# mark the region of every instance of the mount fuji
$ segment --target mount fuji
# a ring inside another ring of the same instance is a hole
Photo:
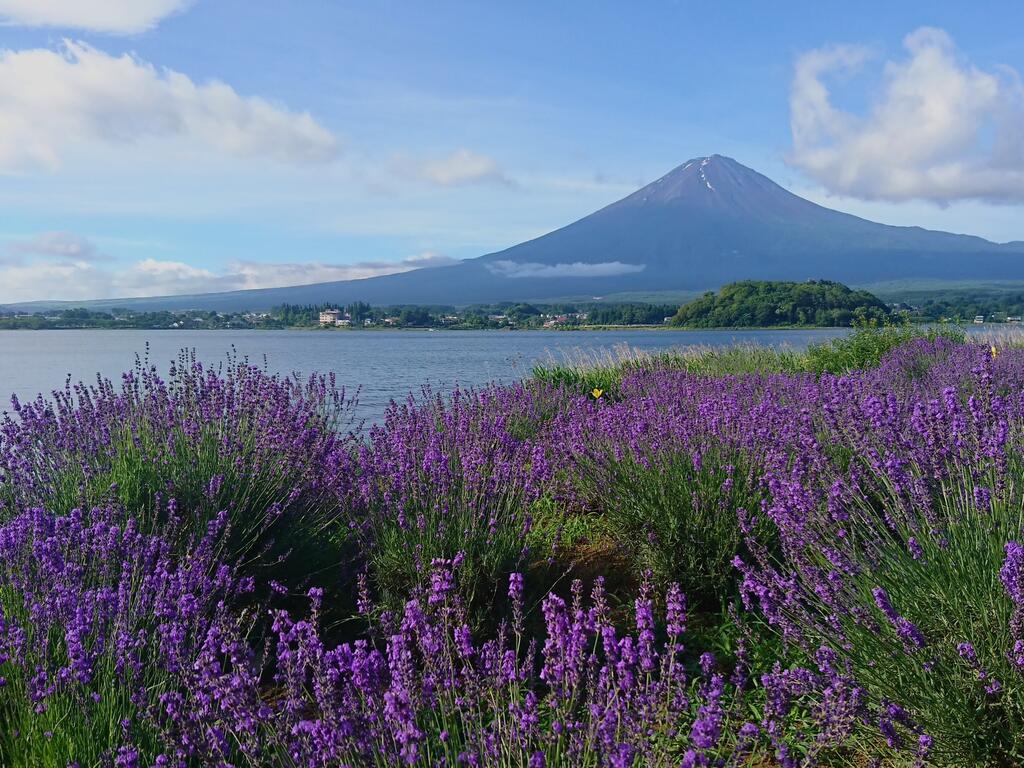
[[[388,276],[290,287],[185,296],[110,300],[89,303],[138,309],[173,309],[258,310],[281,304],[346,303],[359,300],[377,304],[453,304],[603,295],[627,292],[700,291],[742,279],[806,280],[829,279],[855,284],[895,280],[1024,280],[1024,242],[998,244],[973,236],[876,223],[819,205],[789,192],[765,176],[725,156],[695,157],[621,200],[560,229],[501,251],[447,266],[437,266]]]

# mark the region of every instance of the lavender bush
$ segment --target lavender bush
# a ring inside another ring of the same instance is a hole
[[[244,639],[245,616],[232,616],[224,605],[252,590],[252,579],[238,579],[232,568],[217,561],[215,554],[226,531],[227,515],[218,516],[201,538],[191,540],[187,554],[176,556],[170,540],[180,531],[183,521],[175,504],[167,504],[167,536],[141,533],[139,521],[109,506],[57,516],[36,508],[15,515],[0,528],[0,762],[6,765],[138,765],[139,754],[147,754],[147,762],[209,755],[223,750],[229,734],[219,733],[213,723],[203,723],[203,711],[220,706],[204,699],[203,691],[192,684],[200,677],[213,674],[225,654],[224,638]],[[160,731],[171,708],[183,705],[200,724],[187,743],[168,744]]]
[[[945,386],[938,397],[904,402],[867,397],[859,402],[860,419],[846,417],[830,426],[833,440],[840,435],[854,448],[854,459],[844,468],[825,466],[771,478],[774,504],[769,513],[784,543],[784,557],[772,557],[760,549],[755,563],[741,563],[745,594],[796,647],[826,643],[863,687],[877,709],[879,727],[890,747],[927,742],[933,758],[952,764],[1014,764],[1022,758],[1021,657],[1017,543],[1024,524],[1022,477],[1020,390],[1012,401],[994,393],[994,362],[988,348],[947,348],[946,370],[929,371],[933,378],[967,377],[963,390]],[[914,380],[934,391],[935,382]]]
[[[460,591],[469,604],[494,597],[498,584],[529,555],[525,543],[533,525],[528,506],[540,496],[550,469],[542,446],[517,437],[509,423],[522,389],[504,390],[493,388],[477,392],[457,392],[447,401],[425,392],[423,401],[391,406],[384,424],[371,429],[368,443],[359,451],[359,491],[350,525],[359,534],[374,586],[387,602],[400,601],[412,587],[423,583],[430,563],[436,559],[450,559],[462,551],[463,565],[459,575]]]
[[[557,427],[563,437],[562,450],[571,459],[568,473],[569,493],[586,513],[600,517],[608,534],[618,542],[636,575],[651,571],[658,583],[681,582],[691,599],[716,608],[731,590],[733,558],[742,546],[741,510],[756,510],[760,507],[759,476],[743,447],[725,435],[716,432],[713,425],[642,397],[607,404],[579,401]]]
[[[355,481],[351,403],[329,378],[313,376],[306,380],[268,375],[258,367],[233,358],[221,367],[206,367],[184,352],[164,382],[154,367],[139,361],[134,370],[124,375],[119,387],[101,378],[92,386],[68,384],[49,399],[14,404],[0,422],[0,506],[39,506],[58,513],[115,499],[137,513],[146,531],[159,531],[164,523],[153,503],[159,497],[173,497],[188,513],[182,534],[197,534],[223,509],[232,521],[232,536],[221,543],[231,558],[270,562],[298,547],[310,554],[309,544],[334,534],[342,512],[338,500]]]
[[[913,333],[894,347],[881,331],[866,369],[800,373],[794,356],[775,371],[718,375],[693,360],[617,370],[611,400],[554,380],[410,399],[364,434],[347,422],[348,402],[329,379],[276,377],[242,362],[213,370],[185,357],[165,381],[144,364],[114,384],[71,387],[11,410],[0,428],[0,764],[89,766],[216,765],[798,766],[866,764],[1018,765],[1024,762],[1024,484],[1024,351]],[[616,552],[590,558],[584,581],[566,549],[587,547],[595,535],[612,541]]]
[[[794,698],[817,692],[815,674],[801,671],[798,683],[777,671],[765,677],[765,689],[773,698],[760,725],[744,721],[748,671],[741,662],[727,679],[709,653],[701,657],[697,678],[690,680],[682,651],[687,611],[682,593],[672,585],[666,597],[666,639],[658,642],[651,595],[645,587],[635,602],[635,634],[619,632],[611,623],[605,594],[599,581],[587,606],[576,581],[571,603],[551,594],[543,602],[544,632],[539,642],[524,636],[523,577],[515,572],[508,579],[512,618],[492,640],[476,641],[454,584],[463,557],[430,563],[430,587],[416,591],[399,616],[385,617],[379,635],[329,649],[318,622],[323,591],[310,589],[310,618],[295,618],[283,609],[270,609],[271,624],[262,642],[254,642],[255,616],[267,608],[231,609],[255,584],[215,558],[217,538],[226,534],[227,516],[222,514],[185,555],[176,556],[168,538],[140,533],[137,521],[110,507],[58,517],[38,509],[18,514],[0,529],[0,682],[0,755],[6,764],[127,766],[213,764],[322,766],[345,765],[707,765],[713,759],[736,765],[749,753],[775,743],[783,750]],[[170,532],[182,521],[172,503],[168,511]]]

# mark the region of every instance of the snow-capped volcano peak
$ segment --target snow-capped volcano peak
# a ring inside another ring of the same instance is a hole
[[[728,209],[747,212],[776,212],[813,204],[793,195],[764,176],[730,158],[718,154],[691,159],[619,202],[615,206],[652,205],[691,205],[696,208]]]

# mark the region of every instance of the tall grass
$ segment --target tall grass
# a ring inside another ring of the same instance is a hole
[[[802,352],[786,346],[776,347],[747,343],[718,347],[699,345],[651,352],[622,345],[595,351],[576,350],[557,357],[549,354],[548,360],[533,366],[533,380],[579,394],[600,390],[605,397],[616,398],[623,379],[632,373],[665,370],[677,370],[710,377],[752,374],[844,373],[877,367],[886,353],[916,339],[946,339],[960,344],[967,340],[964,331],[956,327],[893,326],[861,325],[848,335],[810,346]],[[1024,345],[1024,334],[1007,333],[993,336],[992,343],[1002,346]]]
[[[1016,324],[1008,324],[997,328],[989,326],[981,333],[972,334],[970,338],[974,342],[990,346],[995,346],[997,350],[1007,348],[1024,348],[1024,328]]]
[[[803,360],[804,370],[818,374],[826,373],[841,374],[856,370],[876,368],[888,352],[917,339],[935,340],[945,339],[961,344],[967,339],[964,331],[957,327],[933,327],[866,324],[859,326],[849,335],[808,347]]]
[[[776,348],[753,344],[737,344],[723,347],[694,346],[651,352],[624,345],[597,351],[578,350],[563,354],[560,359],[550,354],[547,361],[538,364],[531,370],[534,380],[575,393],[584,394],[597,389],[602,391],[602,396],[616,398],[621,381],[631,373],[665,370],[680,370],[708,376],[716,376],[751,373],[791,373],[803,370],[802,354],[786,347]]]

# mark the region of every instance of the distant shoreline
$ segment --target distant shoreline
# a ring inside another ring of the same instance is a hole
[[[737,326],[701,327],[654,325],[592,325],[586,326],[551,328],[475,328],[440,327],[390,327],[342,328],[303,326],[291,326],[279,328],[199,328],[189,327],[117,328],[105,326],[88,327],[30,328],[0,328],[0,332],[81,331],[109,331],[198,332],[248,332],[259,333],[271,331],[295,331],[337,333],[415,332],[423,333],[434,332],[477,332],[500,333],[534,332],[558,333],[624,331],[647,331],[654,332],[677,331],[699,332],[754,331],[844,330],[847,326]],[[1016,325],[1003,323],[991,323],[985,325]]]
[[[667,332],[677,331],[694,332],[809,331],[834,330],[850,330],[850,326],[726,326],[704,327],[651,325],[604,325],[561,328],[435,328],[413,327],[380,327],[353,329],[349,328],[321,328],[306,326],[293,326],[278,328],[167,328],[161,327],[145,328],[79,327],[45,328],[0,328],[0,333],[97,331],[177,332],[191,333],[200,332],[214,333],[231,332],[262,333],[274,331],[347,333],[412,332],[416,333],[447,332],[513,333],[528,332],[561,333],[575,333],[627,331]],[[992,322],[981,324],[951,323],[924,323],[928,325],[942,325],[981,328],[1023,328],[1023,324]]]

